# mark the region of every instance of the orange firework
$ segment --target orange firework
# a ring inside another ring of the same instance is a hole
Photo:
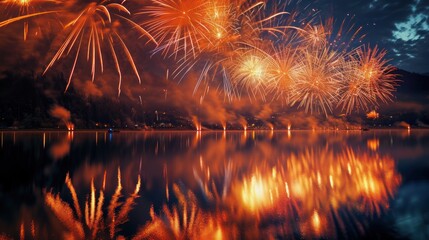
[[[247,90],[249,94],[251,93],[255,95],[259,93],[264,96],[267,87],[272,79],[268,75],[267,71],[271,63],[269,55],[261,50],[256,49],[252,49],[245,51],[241,54],[239,54],[238,58],[234,59],[233,66],[231,72],[232,80],[234,84],[239,88],[243,88]]]
[[[351,44],[357,41],[361,41],[365,35],[361,34],[362,27],[357,27],[352,23],[351,19],[345,19],[340,23],[338,23],[331,17],[324,22],[318,23],[311,23],[307,24],[303,31],[300,31],[302,37],[303,42],[308,46],[316,47],[324,47],[328,46],[334,48],[338,51],[341,50],[347,52]]]
[[[295,59],[296,57],[297,51],[289,48],[285,47],[286,48],[275,51],[273,58],[273,64],[269,67],[268,71],[274,85],[272,85],[270,90],[276,93],[276,96],[282,97],[286,102],[290,102],[290,97],[291,91],[294,87],[295,81],[295,76],[297,68]]]
[[[356,55],[356,60],[358,63],[358,72],[359,76],[362,80],[362,83],[366,85],[370,94],[372,95],[375,100],[380,100],[384,102],[391,101],[393,96],[392,93],[397,85],[396,75],[392,73],[395,69],[394,67],[388,64],[388,60],[385,59],[386,51],[382,50],[380,51],[377,46],[373,48],[363,46],[365,47],[358,48]]]
[[[43,15],[50,14],[57,12],[53,10],[49,11],[45,11],[44,9],[53,8],[53,5],[61,3],[61,0],[0,0],[0,6],[3,6],[2,14],[9,17],[8,19],[0,22],[0,28],[11,23],[19,21],[24,21],[23,32],[23,36],[24,40],[27,40],[29,29],[29,19],[34,17]]]
[[[295,83],[291,93],[291,105],[298,105],[298,108],[304,107],[307,112],[321,112],[326,115],[333,110],[333,104],[337,102],[339,98],[339,89],[342,83],[343,78],[343,74],[341,71],[341,55],[327,48],[323,48],[319,50],[309,51],[304,51],[300,57],[301,58],[295,74]]]
[[[83,57],[90,67],[92,81],[105,70],[105,62],[113,63],[113,69],[118,75],[118,94],[120,94],[124,69],[123,58],[140,83],[141,81],[139,69],[123,34],[127,27],[146,37],[156,44],[153,54],[160,54],[167,58],[173,58],[177,63],[171,75],[182,79],[193,70],[199,73],[194,92],[200,87],[204,87],[204,95],[215,81],[230,99],[245,92],[251,97],[260,96],[262,100],[280,100],[311,113],[320,112],[326,115],[340,109],[346,114],[356,111],[378,107],[379,103],[392,101],[397,82],[393,69],[385,59],[386,51],[363,46],[350,50],[351,46],[362,40],[361,27],[356,27],[347,19],[337,23],[332,17],[324,21],[315,21],[319,13],[317,10],[291,10],[291,1],[282,1],[271,2],[252,0],[150,0],[138,14],[144,18],[140,26],[131,19],[131,11],[119,0],[93,1],[84,8],[76,12],[70,11],[69,4],[62,0],[0,0],[0,4],[5,6],[2,11],[8,19],[0,21],[0,28],[18,21],[24,21],[24,40],[27,39],[29,26],[28,22],[30,18],[57,12],[55,6],[59,5],[71,14],[75,14],[73,19],[66,24],[60,37],[61,43],[45,69],[44,74],[63,58],[70,56],[72,60],[71,68],[66,87],[67,91]]]
[[[209,36],[211,27],[215,28],[218,26],[212,24],[206,14],[207,8],[210,4],[206,1],[202,0],[152,0],[150,5],[146,6],[142,13],[148,16],[148,18],[144,23],[148,30],[161,45],[154,51],[157,52],[162,51],[165,56],[171,49],[174,53],[176,57],[178,53],[183,52],[185,58],[190,51],[195,56],[199,51],[201,47],[200,44],[201,39]]]
[[[207,6],[205,8],[205,17],[208,22],[208,34],[202,40],[202,46],[204,51],[222,51],[223,45],[232,41],[233,41],[237,33],[237,29],[235,28],[237,24],[236,16],[237,12],[232,5],[230,0],[212,0],[207,2]]]
[[[329,35],[330,35],[330,29],[329,31],[330,25],[326,26],[322,24],[319,24],[311,25],[310,24],[306,26],[304,34],[304,38],[305,42],[314,47],[322,46],[323,47],[327,44]]]
[[[371,119],[377,119],[379,117],[379,113],[374,110],[373,110],[365,115],[368,117],[366,118]]]
[[[388,64],[388,61],[384,59],[387,51],[381,51],[376,47],[372,49],[369,47],[362,47],[357,50],[348,64],[348,70],[346,70],[347,82],[344,86],[339,104],[343,110],[349,113],[354,110],[358,109],[368,110],[371,105],[377,105],[377,101],[387,102],[392,101],[393,95],[392,93],[395,91],[397,84],[396,76],[392,73],[395,68]]]
[[[180,76],[184,77],[188,72],[195,68],[201,67],[200,75],[196,88],[198,88],[203,81],[218,78],[223,78],[223,88],[230,97],[238,88],[244,88],[253,94],[260,91],[264,92],[262,85],[269,85],[257,76],[262,66],[257,66],[254,70],[252,65],[259,61],[273,60],[264,56],[262,60],[259,53],[243,58],[241,49],[244,48],[244,52],[251,51],[263,42],[263,36],[278,39],[285,36],[285,30],[290,26],[284,25],[281,20],[289,13],[282,11],[275,11],[281,7],[275,6],[273,11],[265,11],[266,4],[261,1],[244,1],[226,0],[194,1],[162,0],[164,1],[152,1],[153,4],[145,8],[142,13],[152,17],[143,23],[154,37],[160,42],[160,46],[154,52],[162,52],[164,56],[173,56],[180,64],[173,73],[174,77]]]
[[[91,62],[91,74],[94,81],[98,64],[102,73],[104,69],[103,48],[108,48],[115,64],[115,68],[118,74],[119,81],[118,88],[118,93],[120,95],[122,79],[121,63],[118,57],[118,50],[122,51],[127,59],[140,83],[141,80],[139,73],[136,65],[128,47],[120,33],[121,26],[124,23],[146,36],[156,43],[155,39],[152,38],[151,35],[127,17],[132,13],[122,4],[125,2],[117,3],[109,1],[104,1],[100,3],[92,2],[79,13],[77,17],[64,26],[64,30],[66,33],[66,38],[46,68],[44,74],[62,57],[69,55],[75,47],[75,53],[74,60],[66,88],[70,85],[77,63],[81,54],[86,56],[86,60]]]

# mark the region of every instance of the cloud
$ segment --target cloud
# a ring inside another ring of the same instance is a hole
[[[395,59],[394,62],[400,67],[411,71],[424,72],[428,71],[428,65],[425,59],[429,51],[427,47],[429,43],[429,14],[428,16],[429,5],[419,0],[416,0],[406,6],[409,12],[404,19],[400,20],[394,21],[394,26],[391,31],[391,35],[388,39],[389,42],[395,50],[393,54]]]
[[[326,11],[327,15],[331,14],[339,21],[349,16],[353,17],[352,22],[356,24],[355,26],[362,26],[362,33],[366,34],[362,42],[356,42],[356,45],[367,43],[373,45],[377,45],[381,48],[386,49],[388,53],[386,57],[391,60],[391,64],[397,67],[408,71],[424,73],[429,71],[429,66],[426,58],[429,54],[429,50],[427,47],[429,44],[429,20],[428,16],[429,10],[429,1],[423,0],[364,0],[360,1],[328,0],[319,0],[329,6]]]
[[[425,38],[425,35],[420,33],[429,31],[429,26],[428,22],[429,16],[422,13],[418,14],[414,14],[409,16],[407,20],[404,22],[395,23],[396,29],[392,31],[393,38],[389,40],[393,41],[397,41],[399,40],[404,42],[417,41]]]

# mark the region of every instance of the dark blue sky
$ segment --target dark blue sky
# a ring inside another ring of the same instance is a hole
[[[349,16],[354,17],[353,21],[360,26],[364,27],[363,31],[366,35],[364,42],[372,45],[376,44],[384,49],[388,50],[388,59],[391,59],[391,64],[399,68],[409,71],[421,73],[429,73],[429,0],[362,0],[358,1],[354,0],[318,0],[318,3],[312,3],[316,6],[320,6],[321,16],[333,16],[338,20],[344,19]]]

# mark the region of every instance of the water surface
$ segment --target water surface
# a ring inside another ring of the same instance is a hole
[[[341,239],[429,239],[429,160],[429,131],[417,130],[372,130],[368,131],[307,131],[131,132],[109,133],[103,131],[73,132],[40,131],[36,132],[1,132],[0,161],[0,238],[51,239],[71,238],[80,239],[100,238],[105,239],[123,237],[127,239]]]

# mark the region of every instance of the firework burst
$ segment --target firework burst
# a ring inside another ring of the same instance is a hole
[[[201,71],[196,88],[200,86],[203,81],[219,78],[223,79],[223,88],[230,97],[239,87],[252,91],[251,95],[260,90],[262,79],[257,79],[258,69],[252,69],[252,64],[269,59],[265,56],[261,59],[260,53],[253,54],[248,52],[257,52],[258,46],[263,44],[263,36],[274,38],[284,36],[284,32],[288,27],[280,20],[289,13],[285,11],[276,11],[279,7],[275,7],[273,11],[267,11],[265,2],[218,0],[213,0],[201,2],[197,1],[190,4],[186,1],[170,0],[172,1],[152,1],[153,4],[145,8],[142,13],[153,17],[142,23],[161,45],[153,52],[162,52],[165,57],[173,57],[179,62],[179,66],[173,72],[173,76],[182,78],[193,69],[200,67]],[[252,81],[258,85],[254,88],[246,81]],[[247,68],[248,76],[244,76]],[[261,71],[261,66],[256,67]],[[240,55],[244,53],[245,57]]]
[[[397,85],[396,75],[391,73],[396,69],[388,64],[388,60],[384,59],[387,52],[383,50],[381,52],[377,47],[373,48],[367,47],[362,47],[357,50],[356,57],[356,61],[358,62],[357,71],[365,85],[368,86],[368,92],[372,95],[375,100],[380,100],[384,102],[391,101],[393,96],[392,93]]]
[[[125,43],[124,37],[120,33],[121,27],[125,24],[132,27],[133,29],[146,36],[151,40],[156,43],[155,39],[144,29],[132,21],[129,17],[131,13],[123,4],[124,2],[119,3],[108,1],[104,1],[100,3],[92,2],[80,12],[77,17],[64,26],[64,30],[66,35],[65,39],[44,71],[45,74],[60,58],[70,55],[74,51],[74,60],[68,80],[66,91],[71,82],[77,63],[82,55],[86,56],[86,60],[90,62],[91,68],[91,77],[93,82],[97,73],[97,64],[102,73],[104,69],[104,49],[109,48],[119,80],[118,89],[118,95],[121,91],[122,77],[121,65],[122,63],[119,58],[119,50],[122,51],[132,68],[134,73],[141,83],[141,79],[138,70],[132,55],[128,47]]]
[[[210,5],[207,1],[201,0],[152,0],[150,5],[146,6],[141,14],[147,15],[148,19],[144,24],[148,30],[161,45],[154,52],[161,52],[165,55],[171,50],[173,51],[175,56],[176,56],[183,51],[184,59],[190,51],[195,56],[199,51],[201,47],[200,42],[203,37],[208,38],[211,28],[215,28],[218,26],[211,26],[210,18],[207,18],[207,9]]]
[[[330,34],[329,25],[318,24],[312,25],[310,25],[310,24],[306,26],[304,34],[304,42],[313,47],[324,46],[328,43],[328,38]]]
[[[245,50],[243,54],[239,54],[240,56],[233,62],[235,63],[232,67],[231,75],[234,83],[238,88],[244,88],[249,93],[255,94],[260,93],[263,97],[267,88],[270,84],[271,79],[269,75],[267,70],[271,64],[271,59],[268,54],[260,50]]]
[[[23,21],[23,37],[24,41],[28,39],[29,25],[29,19],[39,16],[44,15],[50,14],[59,12],[55,10],[47,11],[42,10],[45,9],[54,9],[52,8],[62,2],[59,0],[1,0],[0,5],[3,8],[2,13],[3,15],[8,17],[8,19],[0,22],[0,27],[19,21]]]
[[[268,70],[269,74],[272,78],[273,85],[271,91],[273,91],[276,95],[280,97],[287,102],[290,102],[290,94],[295,84],[295,80],[294,77],[296,73],[296,64],[295,59],[297,51],[286,47],[282,49],[275,51],[275,54],[273,56],[274,64],[270,65]]]
[[[343,74],[341,71],[341,55],[327,48],[323,48],[315,51],[305,51],[302,55],[294,77],[296,81],[291,92],[291,105],[298,105],[298,108],[304,107],[307,112],[321,112],[327,115],[328,113],[333,111],[333,104],[339,100],[339,86],[341,86],[343,78]]]
[[[347,63],[347,69],[345,72],[348,80],[343,89],[339,103],[341,109],[347,113],[350,113],[354,110],[358,110],[360,109],[367,110],[372,106],[377,106],[377,102],[381,101],[385,103],[391,101],[393,97],[392,93],[395,91],[397,84],[396,76],[392,72],[395,68],[388,64],[388,61],[384,59],[386,52],[384,51],[380,51],[377,47],[373,48],[367,47],[361,47],[354,52],[356,53],[352,56],[352,60]]]
[[[92,81],[106,69],[106,65],[112,65],[118,77],[118,95],[121,91],[124,67],[130,70],[141,83],[138,65],[127,42],[127,30],[132,29],[156,44],[151,54],[159,54],[175,63],[170,76],[182,79],[195,73],[199,74],[193,93],[199,92],[207,93],[214,83],[232,100],[236,96],[260,97],[263,101],[280,99],[289,105],[305,109],[306,112],[328,114],[338,110],[349,114],[356,110],[368,110],[382,102],[392,101],[397,82],[393,67],[385,60],[386,52],[377,48],[361,46],[363,36],[361,27],[356,27],[347,19],[337,23],[332,17],[324,21],[317,21],[318,11],[291,7],[291,1],[269,3],[264,1],[250,0],[149,0],[138,14],[144,16],[141,25],[135,23],[131,18],[131,11],[125,5],[125,1],[114,0],[94,1],[77,11],[63,0],[0,0],[1,11],[7,19],[0,21],[0,28],[19,21],[24,23],[24,40],[27,39],[30,19],[61,11],[73,16],[71,21],[65,20],[66,24],[58,37],[59,44],[46,67],[44,73],[67,57],[71,58],[70,70],[65,91],[69,88],[75,73],[85,58],[89,66]],[[65,16],[58,16],[60,22]],[[203,86],[203,91],[196,90]]]

